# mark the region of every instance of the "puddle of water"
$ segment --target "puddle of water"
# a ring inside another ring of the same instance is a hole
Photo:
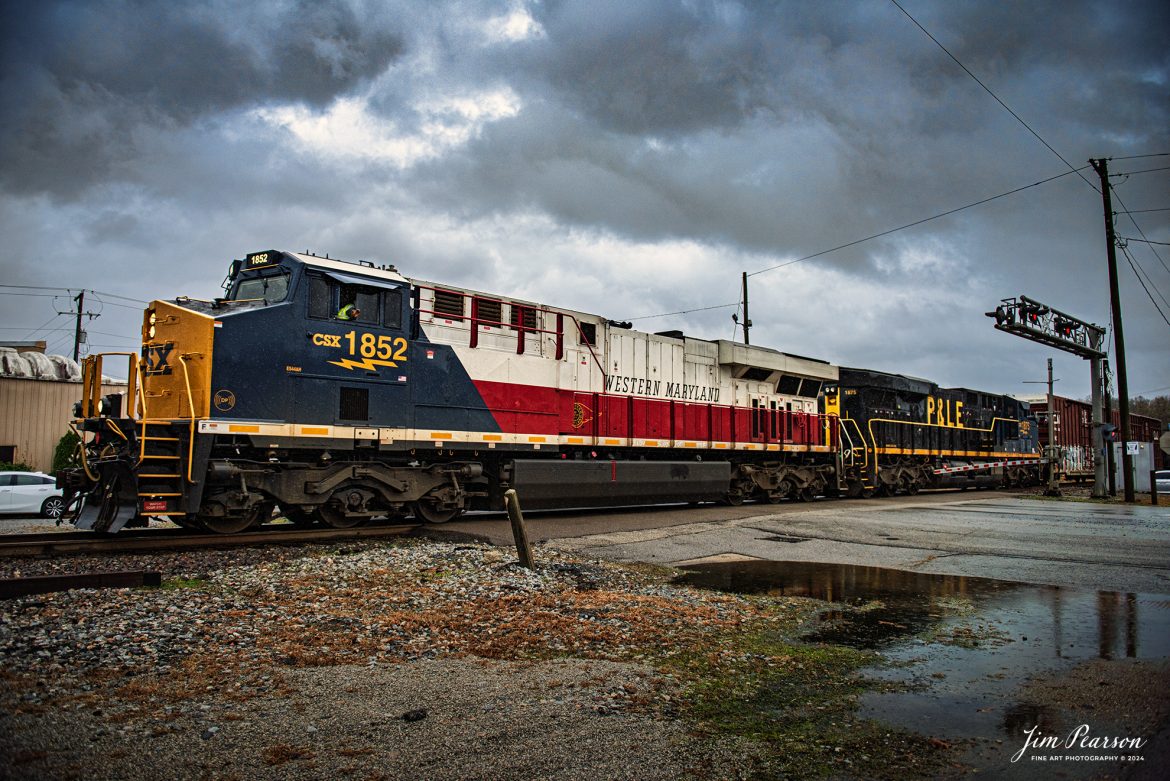
[[[870,567],[794,562],[755,561],[689,566],[678,582],[730,592],[812,597],[832,603],[804,640],[875,649],[892,664],[864,671],[869,678],[910,685],[910,691],[865,694],[858,714],[941,739],[978,738],[996,748],[982,766],[1009,775],[1036,770],[1007,762],[1010,754],[1022,747],[1025,733],[1036,727],[1046,736],[1069,728],[1069,721],[1053,708],[1022,699],[1021,688],[1030,679],[1047,679],[1087,660],[1158,659],[1170,658],[1170,596],[1081,590],[953,576],[931,575]]]
[[[927,574],[873,567],[756,560],[748,562],[711,563],[681,567],[687,572],[677,582],[729,592],[808,597],[845,605],[847,609],[822,611],[820,626],[804,639],[871,649],[881,647],[896,639],[920,633],[948,614],[969,604],[975,597],[1019,588],[1019,584],[978,578]]]

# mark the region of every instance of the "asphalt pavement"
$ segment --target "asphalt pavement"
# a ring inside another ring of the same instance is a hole
[[[1004,492],[972,493],[953,492],[866,501],[820,501],[808,504],[681,507],[529,514],[526,519],[530,538],[604,559],[676,565],[709,561],[756,560],[815,562],[875,566],[924,573],[975,576],[1039,584],[1076,586],[1091,589],[1170,593],[1170,507],[1019,498]],[[511,543],[511,528],[505,517],[471,518],[433,528],[440,533],[472,534],[502,545]]]

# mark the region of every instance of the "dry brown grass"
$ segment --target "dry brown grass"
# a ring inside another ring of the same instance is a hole
[[[292,761],[310,759],[316,756],[309,748],[282,743],[266,747],[262,752],[262,758],[267,766],[277,766]]]

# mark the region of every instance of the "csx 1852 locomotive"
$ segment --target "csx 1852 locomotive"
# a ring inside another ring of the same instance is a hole
[[[729,341],[688,338],[680,332],[644,333],[600,316],[403,277],[394,268],[274,250],[250,254],[232,264],[222,299],[153,301],[144,312],[141,354],[105,354],[86,358],[76,424],[83,436],[84,466],[58,476],[74,502],[77,527],[112,532],[158,515],[188,527],[228,533],[246,529],[270,518],[276,506],[295,523],[349,527],[376,517],[412,514],[421,521],[443,522],[468,509],[499,508],[506,489],[517,488],[527,508],[578,507],[674,502],[810,499],[818,495],[865,495],[941,485],[949,471],[969,466],[1002,482],[1004,455],[1035,460],[1035,440],[1018,402],[971,391],[942,391],[926,381],[835,367],[827,362]],[[100,376],[113,360],[127,360],[130,381],[125,395],[100,396]]]

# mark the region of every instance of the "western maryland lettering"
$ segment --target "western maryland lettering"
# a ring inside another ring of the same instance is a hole
[[[688,401],[718,403],[721,390],[718,387],[695,385],[621,375],[608,375],[606,379],[605,388],[606,392],[622,394],[657,397]]]
[[[926,416],[925,423],[954,428],[964,428],[962,417],[963,402],[958,400],[951,400],[940,398],[926,397]]]

